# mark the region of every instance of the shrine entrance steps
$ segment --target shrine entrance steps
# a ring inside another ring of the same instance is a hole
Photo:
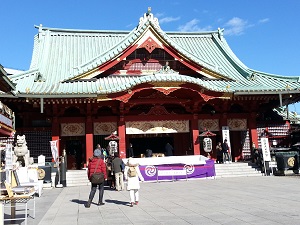
[[[231,162],[233,163],[223,164],[215,164],[216,179],[217,178],[234,177],[238,177],[257,176],[263,176],[263,174],[260,169],[259,167],[254,164],[247,162]]]
[[[246,162],[233,162],[230,164],[215,164],[216,178],[235,177],[259,176],[263,176],[263,174],[260,169],[254,164]],[[86,186],[90,185],[90,183],[87,177],[87,172],[86,168],[81,170],[68,170],[66,174],[66,179],[67,187],[74,186]]]
[[[87,171],[86,169],[83,169],[79,170],[68,170],[66,173],[66,183],[67,187],[74,186],[85,186],[90,185],[90,182],[87,177]]]

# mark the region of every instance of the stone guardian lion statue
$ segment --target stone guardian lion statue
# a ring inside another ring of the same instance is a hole
[[[14,152],[13,161],[15,163],[19,162],[21,166],[26,167],[29,165],[29,161],[30,155],[27,145],[26,138],[25,140],[25,135],[17,135],[17,138],[16,143],[14,148]]]

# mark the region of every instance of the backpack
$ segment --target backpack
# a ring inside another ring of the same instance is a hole
[[[135,177],[137,174],[135,166],[129,166],[128,173],[128,177]]]

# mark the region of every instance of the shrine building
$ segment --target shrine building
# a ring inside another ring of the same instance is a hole
[[[113,133],[119,137],[118,144],[120,156],[124,159],[127,154],[126,150],[131,142],[136,157],[141,157],[148,148],[155,153],[163,153],[165,144],[170,143],[174,148],[174,155],[205,155],[201,133],[207,130],[217,135],[212,138],[214,150],[217,141],[222,141],[222,129],[229,129],[231,152],[234,161],[251,159],[251,146],[260,147],[260,137],[268,136],[271,144],[288,145],[290,124],[275,112],[274,108],[298,102],[300,98],[300,77],[275,75],[249,68],[233,53],[223,34],[223,29],[204,32],[170,32],[162,30],[157,19],[149,9],[141,18],[137,19],[137,25],[132,31],[106,30],[79,30],[50,28],[39,25],[34,40],[32,58],[29,70],[7,76],[6,87],[14,90],[0,90],[0,100],[15,112],[15,128],[17,134],[25,134],[28,147],[34,157],[42,154],[51,159],[50,140],[59,140],[59,152],[65,149],[68,157],[73,157],[77,169],[84,168],[97,143],[106,148],[108,141],[104,139]],[[212,158],[217,157],[212,151]]]

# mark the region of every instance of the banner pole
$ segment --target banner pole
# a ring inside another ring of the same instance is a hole
[[[57,166],[58,170],[58,184],[56,186],[57,188],[61,188],[64,186],[61,184],[60,177],[60,164],[59,166],[60,162],[59,164],[59,158],[56,160],[58,160],[57,164],[58,168]]]

